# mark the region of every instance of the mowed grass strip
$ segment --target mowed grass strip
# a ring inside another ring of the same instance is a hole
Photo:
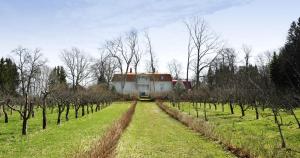
[[[20,157],[24,158],[28,157],[32,158],[37,157],[39,158],[44,157],[72,157],[77,152],[82,152],[82,150],[87,150],[93,142],[101,138],[107,128],[125,112],[129,107],[131,103],[129,101],[124,103],[114,103],[110,106],[98,112],[81,117],[76,120],[73,115],[74,111],[70,111],[70,119],[68,122],[64,122],[58,126],[56,124],[57,113],[55,111],[52,115],[49,111],[47,118],[48,117],[49,122],[47,130],[42,130],[42,121],[41,110],[37,111],[35,118],[31,118],[29,121],[29,130],[27,136],[21,136],[21,122],[19,116],[16,114],[10,117],[10,121],[8,124],[4,124],[2,118],[0,123],[1,127],[0,136],[0,157],[10,158]]]
[[[162,111],[153,103],[138,102],[135,114],[131,123],[127,129],[123,134],[119,142],[117,149],[117,157],[124,158],[128,157],[132,158],[143,157],[170,157],[174,158],[191,157],[233,157],[233,155],[223,149],[220,145],[201,136],[170,117]]]
[[[250,108],[245,112],[245,116],[241,118],[241,112],[239,107],[235,106],[233,116],[230,112],[229,104],[224,105],[224,112],[222,112],[222,106],[217,104],[217,111],[212,104],[210,109],[208,104],[206,108],[207,112],[208,122],[214,129],[215,135],[224,141],[229,142],[239,148],[247,149],[253,157],[273,157],[277,158],[288,157],[300,157],[300,131],[293,116],[288,114],[285,112],[281,112],[281,115],[284,125],[282,126],[283,134],[287,144],[287,149],[280,148],[281,144],[280,138],[276,124],[274,122],[274,117],[270,109],[265,109],[264,112],[261,108],[259,109],[260,117],[257,121],[255,115],[255,110]],[[196,112],[191,103],[181,103],[180,111],[184,112],[188,115],[190,110],[190,114],[196,117]],[[199,119],[204,119],[204,107],[202,104],[201,108],[198,104],[199,110]],[[294,111],[299,119],[300,117],[300,109]],[[172,106],[168,103],[164,103],[172,108],[179,109]]]

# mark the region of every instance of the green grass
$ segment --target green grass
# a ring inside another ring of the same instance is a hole
[[[83,150],[87,150],[94,141],[100,139],[105,130],[109,127],[112,122],[120,117],[122,113],[126,111],[130,105],[129,101],[127,103],[114,103],[110,106],[98,112],[81,117],[76,120],[74,117],[74,113],[73,108],[70,112],[70,119],[67,123],[62,115],[62,124],[58,126],[56,124],[57,113],[55,111],[52,115],[49,109],[48,112],[48,126],[46,130],[42,130],[42,121],[41,110],[36,111],[36,117],[29,119],[28,136],[21,136],[21,121],[18,113],[13,113],[13,115],[9,117],[9,123],[4,125],[4,118],[0,117],[0,158],[21,157],[28,157],[32,158],[37,157],[39,158],[44,157],[71,157],[75,152],[79,152]]]
[[[154,103],[138,102],[135,113],[133,119],[131,123],[122,136],[119,142],[117,149],[117,157],[128,157],[132,158],[137,157],[172,157],[172,158],[176,157],[180,158],[185,157],[219,157],[234,157],[230,153],[226,151],[218,144],[201,136],[195,132],[189,129],[177,121],[171,118],[166,114],[159,109]]]
[[[241,116],[240,108],[237,105],[234,109],[235,114],[233,115],[230,114],[230,110],[228,105],[225,105],[225,110],[223,113],[220,104],[215,112],[213,105],[210,110],[208,105],[207,108],[208,121],[215,129],[215,133],[223,140],[230,142],[236,146],[247,149],[253,154],[260,157],[300,157],[300,131],[293,116],[288,114],[284,112],[280,112],[283,119],[284,126],[282,126],[283,130],[283,134],[287,144],[287,149],[280,149],[281,143],[279,133],[270,109],[265,109],[265,112],[260,109],[260,113],[265,117],[260,116],[259,120],[255,120],[255,111],[249,108],[246,112],[246,116],[242,117]],[[183,111],[188,114],[189,108],[189,103],[182,103],[183,107]],[[204,119],[203,106],[202,104],[199,115],[199,119]],[[196,112],[190,104],[190,110],[192,115],[196,116]],[[300,117],[300,109],[295,111],[299,119]],[[172,107],[169,103],[168,105]]]

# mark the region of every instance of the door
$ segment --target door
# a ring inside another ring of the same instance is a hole
[[[149,96],[149,85],[139,85],[139,89],[138,87],[139,91],[140,96]]]

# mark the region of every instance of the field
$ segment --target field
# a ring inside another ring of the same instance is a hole
[[[130,102],[126,102],[122,103],[114,103],[110,106],[98,112],[81,117],[76,120],[74,116],[74,112],[70,110],[70,120],[66,123],[62,115],[63,123],[57,127],[56,122],[57,113],[54,111],[52,115],[50,110],[48,110],[48,126],[46,130],[42,130],[42,123],[41,110],[36,111],[36,117],[29,119],[28,134],[27,136],[21,136],[21,121],[18,113],[14,112],[12,116],[9,116],[9,123],[4,125],[3,117],[0,117],[0,157],[3,158],[26,157],[31,157],[29,158],[38,157],[72,157],[75,152],[79,152],[82,150],[87,150],[94,141],[100,139],[105,130],[109,127],[112,122],[120,117],[122,113],[128,109]]]
[[[265,109],[263,112],[260,108],[260,116],[259,120],[255,120],[255,111],[249,108],[246,112],[246,116],[241,117],[241,113],[239,107],[236,106],[234,110],[235,114],[231,115],[230,110],[228,105],[225,105],[225,110],[226,111],[222,112],[221,106],[217,106],[216,112],[213,105],[210,110],[209,106],[207,106],[208,123],[211,124],[214,131],[219,138],[228,142],[240,148],[247,149],[253,155],[261,157],[300,157],[300,130],[297,125],[292,115],[288,115],[286,112],[281,112],[283,123],[283,134],[287,144],[287,149],[280,148],[281,143],[280,138],[276,124],[274,122],[274,118],[271,114],[270,109]],[[190,103],[181,103],[182,107],[181,110],[188,114],[190,110],[191,115],[196,116],[196,112]],[[199,111],[199,118],[204,120],[203,105]],[[298,108],[295,112],[298,117],[300,117],[300,111]],[[173,108],[169,103],[164,103]]]
[[[9,123],[5,124],[2,115],[0,122],[0,158],[29,157],[73,157],[77,153],[81,153],[90,149],[91,145],[100,140],[105,132],[112,124],[116,120],[129,108],[131,102],[117,102],[98,112],[91,113],[75,120],[73,108],[70,112],[70,119],[67,123],[63,116],[61,125],[56,125],[57,114],[56,109],[52,113],[49,108],[47,112],[48,125],[46,130],[42,130],[41,109],[35,111],[36,114],[34,118],[29,119],[28,136],[21,136],[21,123],[20,116],[15,112],[9,116]],[[153,102],[138,102],[131,122],[119,140],[116,150],[116,155],[121,158],[144,157],[236,157],[217,142],[207,138],[192,130],[166,114]],[[250,152],[252,156],[261,157],[300,157],[300,130],[297,126],[293,117],[284,112],[281,112],[283,123],[283,132],[287,145],[287,149],[280,148],[280,137],[269,108],[264,110],[260,109],[260,116],[259,120],[255,120],[255,111],[250,108],[246,112],[246,116],[242,117],[238,106],[234,109],[235,114],[231,115],[228,105],[226,105],[223,113],[219,105],[216,111],[213,106],[207,106],[208,124],[213,128],[213,132],[222,140],[228,142],[239,148],[245,149]],[[190,103],[181,103],[181,112],[188,114],[189,113],[196,118],[196,112]],[[199,119],[204,119],[203,106],[200,107],[199,114]],[[295,111],[298,117],[300,117],[300,109]],[[168,103],[164,103],[171,108],[177,108]]]
[[[171,118],[157,107],[152,101],[152,103],[138,102],[135,114],[131,123],[122,137],[117,148],[117,157],[123,158],[130,157],[234,157],[229,152],[224,150],[223,147],[216,143],[201,136],[195,132],[189,129],[177,121]]]

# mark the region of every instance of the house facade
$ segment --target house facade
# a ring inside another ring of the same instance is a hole
[[[114,75],[112,81],[112,85],[118,93],[123,94],[127,94],[133,96],[139,97],[144,96],[155,97],[164,96],[171,91],[173,87],[172,84],[172,78],[170,74],[152,73],[141,73],[137,74],[133,73],[128,73],[127,75],[117,74]],[[126,77],[126,81],[124,83],[123,81],[124,77]]]

